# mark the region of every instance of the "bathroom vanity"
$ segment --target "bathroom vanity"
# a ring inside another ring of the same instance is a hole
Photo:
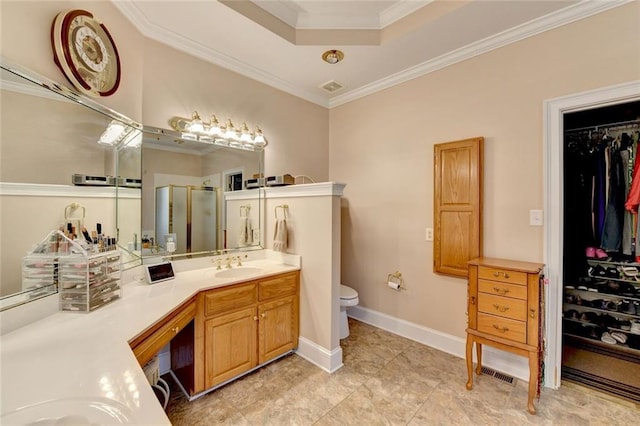
[[[299,328],[299,270],[202,291],[172,311],[130,342],[139,364],[143,366],[164,346],[170,342],[172,371],[187,395],[196,397],[273,360],[297,347]]]
[[[142,271],[127,270],[120,300],[87,314],[59,312],[3,335],[0,351],[3,367],[0,383],[3,393],[0,423],[25,424],[58,413],[82,415],[94,423],[170,424],[140,365],[151,359],[160,348],[171,342],[173,371],[190,395],[196,395],[294,349],[298,341],[298,309],[300,256],[264,251],[249,252],[244,266],[217,270],[210,257],[176,262],[176,279],[152,285],[144,283]]]

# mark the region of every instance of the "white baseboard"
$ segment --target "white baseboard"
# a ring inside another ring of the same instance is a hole
[[[377,327],[461,358],[465,359],[465,339],[435,330],[360,306],[347,307],[348,316],[360,321]],[[483,345],[483,365],[515,377],[524,381],[529,381],[528,359]]]
[[[342,359],[342,348],[339,346],[331,351],[303,337],[299,337],[296,354],[304,358],[329,373],[333,373],[343,366]]]

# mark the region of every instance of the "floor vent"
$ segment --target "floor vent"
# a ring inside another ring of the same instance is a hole
[[[487,367],[482,366],[484,367],[481,368],[481,373],[485,375],[490,376],[504,383],[511,384],[509,385],[515,386],[516,382],[515,378]]]

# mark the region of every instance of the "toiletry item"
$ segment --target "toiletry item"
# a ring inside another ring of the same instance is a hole
[[[389,281],[387,283],[388,287],[393,289],[395,290],[399,290],[400,288],[400,284],[395,282]]]
[[[100,235],[102,234],[102,225],[99,223],[96,224],[97,234]]]
[[[92,239],[89,233],[86,228],[87,227],[82,227],[82,233],[85,239],[88,243],[92,243]]]

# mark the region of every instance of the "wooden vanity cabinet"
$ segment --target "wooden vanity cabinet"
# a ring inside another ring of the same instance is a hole
[[[476,374],[480,374],[482,367],[482,345],[484,344],[519,355],[527,357],[529,361],[528,411],[534,415],[536,411],[533,400],[537,392],[540,368],[541,332],[543,313],[541,276],[543,264],[491,258],[478,258],[469,261],[468,290],[468,322],[466,348],[466,359],[468,378],[466,388],[471,391],[473,384],[472,348],[475,342],[477,358]]]
[[[196,365],[196,380],[195,393],[210,389],[251,370],[292,350],[297,347],[299,328],[299,271],[293,272],[203,292],[199,296],[196,324],[203,324],[200,328],[196,327],[196,354],[200,358]]]

